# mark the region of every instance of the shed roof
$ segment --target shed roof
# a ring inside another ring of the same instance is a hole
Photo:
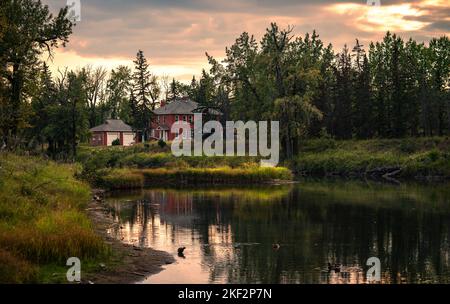
[[[92,132],[132,132],[132,127],[124,123],[122,120],[118,119],[109,119],[103,124],[95,127],[89,130]]]

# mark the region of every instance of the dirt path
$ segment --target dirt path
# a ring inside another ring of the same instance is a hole
[[[113,253],[112,259],[102,265],[102,270],[96,273],[90,274],[86,274],[82,279],[87,282],[90,281],[96,284],[124,284],[135,283],[143,280],[150,275],[155,274],[163,270],[162,266],[173,263],[175,260],[173,256],[167,252],[159,251],[149,248],[139,248],[131,245],[125,244],[107,234],[108,229],[117,225],[109,214],[108,208],[105,204],[102,199],[91,201],[87,208],[87,212],[93,223],[96,233],[101,236],[110,247]],[[94,190],[94,195],[102,197],[102,190]]]

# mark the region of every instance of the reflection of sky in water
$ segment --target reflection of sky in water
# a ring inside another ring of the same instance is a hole
[[[393,282],[450,282],[448,237],[450,233],[449,192],[440,188],[403,187],[351,184],[304,183],[298,186],[287,186],[238,189],[225,188],[197,190],[154,189],[136,193],[123,193],[111,196],[107,201],[115,208],[114,217],[122,226],[110,232],[124,242],[166,251],[174,255],[177,261],[173,264],[164,266],[165,270],[147,279],[147,283],[365,283],[366,259],[375,255],[381,259],[383,267],[382,281],[386,283]],[[327,272],[327,261],[343,263],[341,273]],[[177,256],[177,248],[185,246],[185,258]],[[278,251],[272,248],[273,243],[279,243],[281,247]]]

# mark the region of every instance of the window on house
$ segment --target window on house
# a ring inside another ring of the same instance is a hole
[[[186,115],[183,116],[183,121],[187,121]]]
[[[159,124],[160,120],[160,116],[157,116],[157,121]]]
[[[175,117],[175,121],[179,121],[179,116],[177,114]]]
[[[192,122],[193,120],[193,116],[191,115],[189,115],[189,122],[193,123]]]

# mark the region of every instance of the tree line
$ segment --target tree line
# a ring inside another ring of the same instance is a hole
[[[332,45],[323,43],[316,32],[302,36],[294,36],[292,27],[282,29],[272,22],[260,41],[246,31],[238,37],[233,45],[225,49],[225,59],[221,62],[206,53],[210,68],[202,71],[200,78],[185,84],[167,76],[159,77],[152,73],[150,66],[142,51],[137,52],[132,69],[122,65],[108,72],[105,68],[88,66],[75,71],[63,70],[52,76],[46,59],[53,56],[54,49],[66,45],[75,25],[67,18],[67,8],[62,9],[54,17],[40,1],[28,0],[7,0],[0,3],[0,148],[37,150],[39,147],[50,155],[68,158],[75,157],[77,144],[88,141],[90,128],[102,123],[108,118],[120,118],[148,137],[153,110],[159,106],[162,99],[168,102],[180,97],[188,96],[199,103],[202,109],[213,108],[222,111],[222,120],[280,120],[281,136],[284,157],[291,157],[296,154],[304,138],[328,136],[338,139],[396,138],[410,136],[441,136],[450,134],[450,43],[447,36],[431,39],[428,44],[407,40],[388,32],[381,41],[371,43],[366,49],[357,39],[354,46],[335,52]]]

